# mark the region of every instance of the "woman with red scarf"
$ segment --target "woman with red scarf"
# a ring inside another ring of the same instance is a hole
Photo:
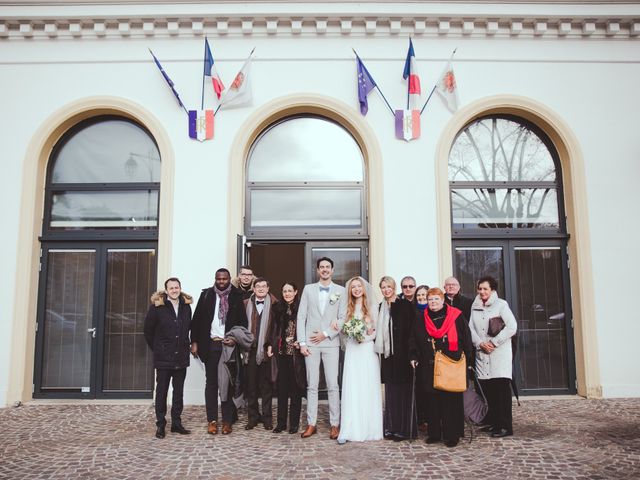
[[[444,292],[439,288],[430,288],[427,293],[427,307],[422,315],[419,312],[414,323],[410,340],[410,362],[417,369],[416,376],[422,387],[428,394],[426,407],[428,422],[427,445],[443,440],[447,447],[455,447],[464,433],[464,417],[463,394],[438,390],[433,388],[433,381],[435,348],[454,360],[459,360],[463,352],[467,359],[471,358],[472,348],[471,336],[467,320],[460,310],[444,303]]]

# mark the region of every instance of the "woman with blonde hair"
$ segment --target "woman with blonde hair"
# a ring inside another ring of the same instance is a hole
[[[417,431],[412,387],[413,373],[409,361],[409,338],[415,315],[415,309],[410,301],[400,298],[396,293],[396,282],[391,276],[385,276],[380,279],[379,285],[383,299],[378,308],[378,319],[377,334],[375,342],[376,351],[381,357],[381,379],[385,386],[385,404],[383,420],[384,426],[384,438],[389,440],[400,441],[417,437]]]
[[[382,406],[379,359],[374,350],[374,341],[376,334],[376,309],[372,302],[371,285],[361,277],[357,276],[350,279],[346,284],[347,300],[347,309],[344,326],[341,333],[345,342],[345,358],[343,372],[341,407],[341,427],[337,442],[342,445],[348,441],[359,441],[378,440],[383,438]]]

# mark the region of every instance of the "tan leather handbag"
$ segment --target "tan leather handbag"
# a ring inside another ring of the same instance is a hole
[[[440,350],[435,351],[435,344],[432,338],[432,344],[434,347],[434,366],[433,387],[438,390],[450,392],[463,392],[467,389],[466,378],[466,359],[463,351],[460,359],[456,361],[448,357]]]

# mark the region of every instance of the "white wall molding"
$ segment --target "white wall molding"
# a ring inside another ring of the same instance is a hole
[[[316,35],[361,37],[387,35],[410,35],[418,37],[457,38],[461,37],[550,38],[578,38],[601,39],[640,37],[640,4],[612,3],[607,5],[584,3],[564,3],[560,5],[536,2],[508,4],[497,2],[462,3],[430,2],[372,2],[350,3],[305,2],[298,4],[285,2],[207,3],[190,3],[154,4],[138,1],[115,4],[102,2],[75,5],[64,2],[31,5],[29,1],[22,5],[0,6],[0,39],[49,40],[53,38],[93,39],[98,38],[192,37],[197,36],[271,36]]]

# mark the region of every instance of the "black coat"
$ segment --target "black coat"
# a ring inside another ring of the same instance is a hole
[[[445,303],[461,310],[466,319],[470,319],[473,299],[459,293],[454,296],[452,302],[445,294]]]
[[[390,306],[390,314],[393,321],[393,327],[391,333],[394,347],[393,354],[387,358],[381,355],[381,377],[382,383],[409,383],[412,379],[412,370],[409,358],[409,339],[415,318],[415,308],[412,303],[405,299],[397,298]]]
[[[189,334],[192,312],[191,307],[192,297],[183,293],[179,298],[178,316],[176,314],[173,306],[164,292],[155,292],[150,299],[152,303],[145,318],[144,329],[145,340],[153,353],[154,369],[181,369],[189,366],[190,341]]]
[[[416,375],[418,381],[426,391],[433,391],[434,351],[432,347],[431,338],[426,330],[423,312],[417,312],[414,320],[412,332],[409,342],[409,356],[410,360],[418,360],[418,365]],[[449,344],[445,334],[441,339],[434,339],[436,350],[440,350],[449,357],[454,360],[459,360],[463,351],[465,354],[467,367],[474,365],[470,363],[473,350],[469,326],[464,314],[460,313],[455,321],[458,337],[458,347],[457,351],[450,351]],[[446,304],[442,308],[447,309],[452,308]],[[441,325],[436,322],[436,326]]]
[[[202,290],[202,291],[195,309],[191,326],[191,341],[198,343],[198,355],[205,363],[209,352],[208,344],[212,341],[210,335],[217,297],[213,286]],[[229,307],[225,323],[225,333],[235,326],[241,326],[246,328],[248,324],[244,307],[242,293],[231,285],[231,291],[228,298]]]
[[[268,340],[268,345],[271,345],[276,359],[279,355],[279,346],[286,344],[286,328],[290,320],[297,321],[297,314],[299,303],[299,296],[297,296],[291,306],[290,314],[287,313],[288,308],[288,304],[283,300],[277,303],[272,309],[273,313],[267,334]],[[295,380],[299,389],[306,390],[306,369],[305,360],[299,349],[295,349],[292,356]],[[276,382],[278,373],[277,368],[277,361],[273,362],[276,367],[271,381]],[[296,330],[294,330],[294,342],[296,339]],[[286,356],[286,353],[281,354]]]

